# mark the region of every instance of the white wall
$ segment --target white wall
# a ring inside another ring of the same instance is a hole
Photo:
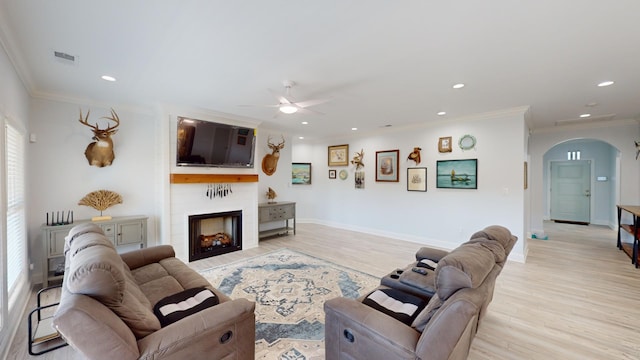
[[[85,113],[90,108],[89,124],[110,113],[109,108],[39,99],[32,99],[29,131],[36,136],[37,142],[28,144],[30,153],[28,167],[30,173],[29,192],[29,236],[31,247],[31,261],[34,265],[33,280],[37,283],[41,281],[43,248],[40,226],[46,221],[46,212],[74,210],[74,220],[87,219],[100,214],[91,207],[76,205],[89,192],[105,189],[117,192],[122,196],[124,202],[106,210],[103,214],[113,216],[148,215],[148,240],[150,247],[156,244],[156,225],[160,208],[157,194],[159,190],[158,167],[157,116],[152,112],[144,112],[113,106],[120,119],[119,131],[113,135],[115,159],[111,166],[100,168],[89,165],[84,155],[85,147],[93,141],[91,129],[79,123],[79,108]],[[101,120],[103,128],[107,121]]]
[[[505,134],[525,134],[524,109],[500,112],[405,129],[389,129],[374,135],[343,139],[330,143],[296,145],[293,151],[293,162],[312,162],[312,184],[308,186],[299,185],[283,187],[282,200],[296,201],[299,220],[326,224],[332,226],[393,237],[424,244],[450,249],[469,239],[470,235],[488,225],[497,224],[508,227],[521,241],[524,233],[523,214],[524,208],[523,165],[525,142],[524,136],[505,136]],[[438,189],[435,182],[436,160],[478,158],[478,190]],[[349,143],[350,159],[356,151],[364,150],[365,189],[355,189],[354,182],[355,166],[331,167],[327,166],[327,146]],[[375,182],[375,165],[376,151],[400,149],[399,183]],[[427,167],[427,192],[408,192],[406,186],[407,167],[415,167],[414,162],[405,160],[416,145],[422,148],[422,161],[419,167]],[[476,149],[463,151],[458,147],[458,138],[469,133],[477,138]],[[445,136],[453,136],[453,152],[441,154],[437,149],[438,138]],[[328,169],[348,169],[348,180],[328,179]],[[523,242],[519,241],[512,253],[510,259],[523,261]]]
[[[620,171],[619,178],[614,178],[610,181],[619,183],[620,193],[613,197],[620,197],[615,200],[617,205],[621,203],[634,205],[640,203],[640,167],[635,159],[635,147],[634,142],[640,138],[640,127],[636,120],[629,120],[603,124],[599,126],[583,127],[567,127],[555,129],[546,129],[534,132],[531,137],[530,149],[531,153],[530,180],[531,192],[531,232],[542,232],[546,212],[545,208],[544,165],[544,154],[553,147],[568,140],[581,139],[591,139],[600,140],[610,144],[620,151]]]
[[[6,117],[14,124],[28,131],[29,109],[29,96],[2,45],[0,47],[0,121],[1,127],[0,132],[1,146],[4,147],[4,123]],[[0,358],[5,358],[10,342],[17,327],[18,321],[22,321],[21,315],[26,302],[17,301],[15,308],[8,312],[8,291],[5,287],[4,281],[0,280],[0,304],[2,323],[0,330]],[[5,212],[6,204],[4,176],[4,151],[0,149],[0,190],[0,223],[0,237],[4,238],[6,234],[6,216]],[[17,300],[27,298],[30,289],[26,280],[19,281],[16,296]],[[27,200],[33,197],[27,187]],[[3,278],[4,267],[0,267],[0,278]],[[1,248],[0,254],[5,254],[5,249]],[[0,244],[4,243],[6,239],[1,239]],[[27,201],[27,214],[29,210],[29,205]],[[27,156],[29,156],[29,148],[27,147]],[[26,169],[28,178],[30,170]],[[6,260],[1,262],[5,264]]]

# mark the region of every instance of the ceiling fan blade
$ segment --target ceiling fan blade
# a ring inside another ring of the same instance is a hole
[[[331,100],[329,99],[316,99],[314,100],[310,100],[298,102],[294,103],[299,107],[302,108],[306,108],[308,107],[317,105],[325,103]]]
[[[274,90],[270,89],[267,90],[277,99],[279,103],[276,107],[280,105],[281,104],[291,104],[295,102],[292,98],[288,97],[285,96],[279,93]]]
[[[250,105],[243,104],[242,105],[238,105],[236,106],[243,107],[265,107],[276,108],[280,106],[279,104],[277,105],[254,105],[248,104]]]
[[[298,113],[305,114],[312,114],[321,115],[325,115],[324,113],[310,109],[297,106],[298,108]]]

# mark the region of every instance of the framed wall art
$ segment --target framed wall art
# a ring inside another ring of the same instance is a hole
[[[329,179],[336,179],[337,171],[335,169],[331,169],[330,171],[329,169]]]
[[[398,170],[399,172],[399,150],[389,150],[385,151],[376,151],[376,181],[381,182],[399,182]]]
[[[477,189],[477,159],[466,159],[462,160],[438,160],[436,164],[436,188],[442,188],[471,189]]]
[[[407,168],[407,191],[418,191],[427,192],[427,167],[423,168]]]
[[[365,187],[365,172],[363,171],[356,171],[355,174],[355,188],[358,189],[364,189]]]
[[[297,185],[311,185],[311,163],[292,163],[292,184]]]
[[[451,152],[452,150],[452,137],[448,136],[450,137],[440,137],[439,139],[438,146],[438,150],[440,153]]]
[[[328,146],[328,166],[347,166],[349,162],[348,157],[348,144],[342,145]]]

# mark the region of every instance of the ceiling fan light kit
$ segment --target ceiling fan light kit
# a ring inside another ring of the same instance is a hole
[[[283,104],[279,106],[279,111],[285,114],[292,114],[297,112],[298,110],[298,108],[293,105],[289,104]]]
[[[290,80],[286,80],[282,82],[285,89],[284,95],[269,89],[269,90],[276,98],[278,100],[278,104],[268,105],[258,105],[265,107],[277,108],[278,112],[273,117],[277,117],[278,113],[289,114],[299,113],[304,114],[310,114],[323,115],[323,113],[313,110],[307,108],[324,103],[328,101],[328,99],[316,99],[301,101],[297,101],[291,94],[291,89],[296,83]],[[259,106],[257,105],[239,105],[242,106]]]

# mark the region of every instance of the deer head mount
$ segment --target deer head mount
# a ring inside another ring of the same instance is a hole
[[[280,155],[280,150],[284,149],[285,139],[281,134],[282,141],[277,145],[271,142],[271,138],[269,135],[267,146],[272,150],[272,154],[266,154],[262,161],[262,169],[265,174],[269,176],[275,173]]]
[[[80,117],[79,122],[91,128],[94,134],[92,138],[94,141],[88,145],[85,151],[85,155],[90,165],[99,167],[110,166],[112,163],[115,157],[113,150],[113,143],[111,136],[116,133],[120,122],[119,117],[112,108],[111,110],[111,117],[101,117],[115,122],[115,126],[109,126],[105,129],[100,129],[97,122],[94,126],[88,123],[88,119],[90,114],[90,109],[84,118],[83,117],[82,110],[80,108]]]

